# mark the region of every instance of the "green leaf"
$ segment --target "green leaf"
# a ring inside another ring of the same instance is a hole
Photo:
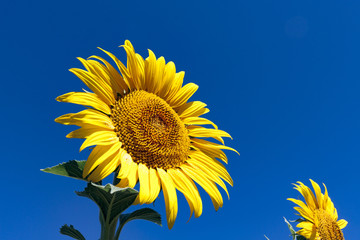
[[[120,217],[120,228],[128,222],[136,219],[140,219],[150,221],[159,225],[162,226],[161,221],[161,215],[154,210],[149,208],[144,208],[140,209],[128,214],[121,214]]]
[[[148,208],[143,208],[141,209],[140,209],[128,214],[121,214],[120,217],[120,224],[118,230],[116,234],[115,239],[118,239],[121,231],[124,225],[130,221],[134,220],[139,219],[150,221],[159,225],[162,226],[161,221],[161,215],[152,209]]]
[[[51,167],[43,169],[41,169],[41,171],[58,175],[69,177],[86,181],[82,176],[82,174],[86,160],[79,161],[77,160],[70,160],[70,161]]]
[[[138,195],[138,191],[131,188],[119,188],[111,184],[107,184],[106,186],[103,186],[92,183],[89,183],[83,192],[76,192],[77,195],[86,197],[94,201],[98,205],[100,209],[100,213],[101,217],[106,225],[112,225],[117,223],[117,220],[122,212],[132,205]]]
[[[73,225],[68,226],[68,225],[64,224],[66,225],[63,225],[60,229],[60,233],[64,235],[66,235],[78,240],[86,240],[84,236],[77,230],[73,227]]]

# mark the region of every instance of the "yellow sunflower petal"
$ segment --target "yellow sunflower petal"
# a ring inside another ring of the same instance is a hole
[[[337,219],[337,213],[334,211],[336,210],[333,203],[330,198],[330,196],[328,201],[327,208],[328,209],[326,209],[329,214],[334,215],[335,212],[336,214],[335,218]]]
[[[332,215],[334,221],[337,221],[338,217],[337,209],[334,208],[334,211]]]
[[[136,89],[142,89],[141,83],[139,77],[139,71],[138,73],[139,66],[137,63],[137,59],[133,47],[132,49],[132,45],[130,46],[128,41],[126,41],[125,45],[122,45],[122,46],[125,50],[127,54],[127,66],[128,72],[130,75],[132,83],[133,82],[135,90]]]
[[[224,144],[222,137],[227,137],[231,138],[231,136],[227,133],[224,131],[216,129],[209,129],[199,126],[188,126],[189,134],[189,136],[193,137],[204,138],[213,138],[219,141],[223,144]]]
[[[148,50],[149,54],[149,57],[145,59],[144,71],[145,71],[146,86],[145,90],[147,90],[150,92],[155,93],[156,87],[156,79],[154,79],[154,77],[156,70],[156,57],[154,53],[150,50]]]
[[[302,222],[299,223],[299,225],[298,223],[296,227],[299,228],[304,228],[308,231],[311,232],[314,225],[312,222],[304,221]]]
[[[290,201],[291,201],[300,206],[303,210],[304,211],[305,211],[308,217],[308,220],[313,221],[314,221],[313,215],[313,211],[309,209],[305,203],[300,200],[295,199],[291,198],[286,199]]]
[[[92,91],[108,105],[112,105],[115,101],[112,90],[108,83],[95,75],[82,69],[73,68],[69,70],[69,71],[73,73],[83,81]]]
[[[347,226],[348,222],[346,220],[342,219],[340,220],[338,220],[337,223],[340,228],[341,229],[345,228]]]
[[[110,79],[112,79],[114,83],[114,85],[117,85],[116,89],[120,89],[119,93],[123,96],[124,90],[128,90],[128,86],[121,75],[120,74],[114,67],[105,60],[103,58],[96,56],[92,56],[88,58],[91,58],[96,59],[104,63],[106,67],[107,67],[109,71]]]
[[[200,196],[197,188],[193,181],[180,169],[169,169],[168,172],[170,176],[171,176],[176,187],[179,191],[183,193],[189,205],[190,209],[190,219],[194,211],[195,214],[194,214],[196,218],[200,216],[201,216],[203,207],[201,198]]]
[[[195,169],[187,164],[183,164],[182,166],[181,164],[181,168],[184,172],[186,174],[197,182],[209,195],[213,203],[214,207],[216,211],[221,207],[223,206],[223,201],[222,197],[215,184],[211,181],[202,175],[197,173]]]
[[[196,146],[203,149],[220,149],[229,150],[235,152],[240,155],[236,150],[230,147],[222,145],[208,141],[203,139],[193,138],[191,140],[195,146]]]
[[[66,137],[69,138],[86,138],[90,136],[92,134],[98,131],[109,131],[113,132],[113,130],[108,129],[92,125],[85,125],[78,129],[73,131],[69,133]]]
[[[228,161],[226,154],[220,149],[225,149],[234,151],[237,153],[238,153],[235,149],[222,145],[221,145],[207,141],[202,139],[193,138],[192,137],[191,142],[192,147],[201,151],[205,154],[213,158],[217,158],[220,159],[226,163],[227,163],[227,159]]]
[[[130,155],[125,155],[121,161],[122,167],[121,165],[120,171],[117,177],[121,176],[122,177],[120,183],[117,184],[118,187],[127,187],[134,188],[137,182],[139,177],[138,172],[138,164],[132,161],[132,160]],[[124,158],[126,159],[126,163],[128,164],[125,169],[127,170],[127,173],[125,174],[121,173],[121,169],[124,169],[124,161],[123,163]]]
[[[232,186],[233,186],[233,181],[230,175],[227,171],[225,167],[218,161],[217,160],[212,158],[205,154],[200,151],[191,151],[189,155],[190,158],[200,162],[205,165],[210,169],[215,172],[219,176],[227,182]]]
[[[199,86],[193,83],[188,83],[188,84],[181,88],[178,92],[169,102],[170,106],[174,108],[178,107],[186,103],[191,96],[197,91],[198,87]]]
[[[298,182],[299,185],[294,184],[296,190],[300,192],[300,193],[304,198],[306,203],[310,209],[315,210],[317,208],[316,204],[316,200],[312,193],[310,189],[306,188],[307,187],[300,182]]]
[[[191,102],[184,104],[177,109],[177,112],[179,116],[181,119],[185,119],[189,117],[198,117],[210,111],[206,108],[204,107],[208,106],[204,103],[199,101],[194,101],[192,102]]]
[[[121,160],[121,166],[118,174],[117,177],[118,178],[122,179],[127,178],[128,175],[133,165],[132,164],[133,161],[132,160],[130,155],[126,153],[125,149],[124,151]]]
[[[90,146],[97,145],[109,145],[117,143],[119,143],[119,140],[115,132],[111,131],[97,131],[88,136],[81,146],[80,149],[80,151]]]
[[[323,199],[320,187],[317,183],[310,179],[310,181],[312,185],[315,192],[317,201],[319,208],[323,208],[322,203],[323,203]]]
[[[127,178],[123,178],[125,179],[121,179],[120,181],[116,186],[120,188],[124,188],[129,187],[129,182]],[[134,202],[133,204],[135,205],[137,203]]]
[[[98,98],[96,94],[83,92],[71,92],[60,96],[56,98],[57,101],[62,102],[66,102],[83,105],[86,106],[90,106],[96,109],[105,113],[105,114],[109,114],[112,112],[111,111],[108,105],[103,102],[100,98]]]
[[[192,147],[196,150],[200,151],[214,159],[219,159],[226,163],[228,163],[228,160],[226,154],[220,149],[204,147],[200,145],[200,146],[193,143],[192,142]]]
[[[325,184],[323,184],[325,191],[323,197],[323,208],[326,209],[327,209],[329,198],[327,189]]]
[[[173,80],[168,88],[168,92],[166,96],[166,98],[168,101],[174,97],[181,88],[185,74],[185,72],[181,71],[182,72],[175,73],[174,79]]]
[[[304,228],[298,231],[297,234],[298,234],[305,237],[307,239],[311,240],[315,240],[317,235],[315,224],[314,226],[313,224],[311,229]]]
[[[102,145],[97,146],[93,149],[86,162],[84,167],[83,174],[83,178],[84,178],[90,174],[97,166],[107,159],[116,152],[118,152],[121,146],[121,143],[116,143],[112,145],[100,146]]]
[[[157,171],[161,180],[161,184],[164,196],[166,208],[166,212],[167,218],[168,228],[171,229],[174,225],[178,210],[178,204],[176,192],[174,184],[170,176],[162,169],[157,169]]]
[[[55,123],[56,122],[66,125],[76,125],[81,127],[83,126],[90,125],[97,126],[108,129],[114,129],[113,123],[109,117],[98,111],[93,109],[87,109],[77,113],[72,113],[63,115],[55,119]]]
[[[194,160],[196,161],[194,161],[188,160],[188,164],[191,166],[200,174],[207,177],[210,180],[216,183],[225,190],[226,193],[228,197],[229,200],[230,198],[230,197],[226,186],[222,180],[220,179],[216,173],[211,170],[213,169],[208,168],[207,165],[202,163],[202,162]]]
[[[144,60],[141,55],[137,54],[136,53],[136,57],[138,68],[139,66],[138,72],[138,76],[141,88],[141,89],[145,89],[146,85],[145,80],[145,64]]]
[[[158,196],[161,188],[161,184],[159,176],[158,177],[157,172],[155,169],[151,168],[149,170],[149,195],[148,202],[146,203],[150,203],[154,201]]]
[[[90,73],[98,77],[105,82],[113,90],[110,77],[109,78],[109,74],[105,67],[102,66],[99,62],[92,60],[86,60],[82,58],[77,58],[83,65],[89,73]]]
[[[309,187],[304,185],[303,183],[299,182],[299,183],[303,189],[304,192],[307,192],[308,199],[304,199],[306,200],[313,203],[314,204],[316,208],[320,208],[319,207],[316,197],[313,192]]]
[[[138,180],[139,175],[138,174],[138,164],[132,161],[131,164],[128,175],[126,176],[128,177],[126,177],[129,183],[128,186],[132,188],[134,188]]]
[[[171,85],[175,77],[176,70],[175,65],[173,62],[169,62],[165,65],[164,69],[163,78],[163,82],[162,87],[158,95],[164,99],[167,99],[167,96],[171,93],[170,90]]]
[[[149,198],[150,198],[150,191],[149,170],[147,166],[141,163],[140,162],[138,169],[139,180],[140,184],[140,188],[138,196],[139,202],[141,204],[147,203]]]
[[[116,77],[120,76],[119,74],[114,77],[112,76],[115,72],[111,73],[109,69],[104,65],[97,61],[93,60],[89,59],[91,60],[83,60],[84,67],[86,63],[89,67],[87,69],[88,71],[107,82],[108,84],[111,88],[113,92],[114,97],[117,98],[118,94],[122,94],[124,89],[124,88],[119,85],[119,79]]]
[[[109,56],[116,64],[118,68],[122,75],[124,81],[128,87],[128,89],[134,89],[134,85],[132,81],[131,82],[131,77],[127,69],[123,63],[111,53],[101,48],[98,48],[101,50]]]
[[[156,61],[156,68],[154,78],[155,84],[155,88],[154,93],[159,95],[161,98],[160,92],[163,86],[163,77],[165,66],[165,60],[163,57],[159,57]]]
[[[117,150],[119,151],[116,151],[105,160],[101,163],[98,166],[90,175],[88,178],[90,181],[97,182],[103,179],[109,175],[116,170],[120,163],[120,159],[121,155],[119,152],[120,149]]]
[[[217,125],[216,125],[211,121],[207,119],[198,117],[190,117],[183,119],[183,123],[187,125],[211,125],[216,129],[218,129]]]
[[[314,218],[312,217],[314,216],[310,215],[309,214],[307,211],[300,207],[294,207],[295,210],[299,212],[301,216],[310,221]]]

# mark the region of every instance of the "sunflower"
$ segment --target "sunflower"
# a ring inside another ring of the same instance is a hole
[[[173,227],[178,211],[177,190],[184,194],[190,208],[190,216],[199,217],[202,213],[202,201],[195,183],[202,187],[209,195],[216,210],[223,206],[223,200],[216,184],[223,188],[229,197],[224,180],[232,186],[233,181],[226,169],[219,160],[227,163],[227,158],[222,150],[235,150],[224,145],[223,137],[231,137],[228,133],[221,130],[212,122],[200,116],[208,112],[206,104],[199,101],[187,102],[199,87],[195,83],[190,83],[183,86],[184,72],[177,72],[173,62],[166,63],[163,57],[157,58],[153,52],[149,49],[149,55],[145,60],[136,52],[128,39],[123,46],[127,54],[127,67],[111,53],[99,48],[104,52],[115,62],[118,70],[101,57],[93,56],[87,59],[78,58],[86,70],[74,68],[69,70],[86,84],[92,92],[71,92],[58,97],[57,101],[83,105],[88,108],[78,113],[66,114],[56,119],[56,122],[67,125],[75,125],[82,127],[68,134],[67,138],[79,138],[86,139],[80,147],[80,151],[90,146],[94,146],[86,162],[83,172],[83,177],[93,182],[98,182],[114,172],[119,180],[118,187],[134,187],[139,181],[139,193],[136,203],[142,204],[154,202],[162,189],[165,201],[167,219],[169,230]],[[204,139],[213,138],[222,143],[221,145]],[[200,125],[212,125],[214,128],[206,128]]]
[[[343,219],[338,221],[338,216],[337,211],[333,203],[328,195],[327,189],[324,183],[325,192],[323,195],[321,192],[320,186],[315,182],[310,179],[312,185],[315,193],[315,196],[309,187],[305,186],[302,182],[297,182],[298,184],[294,184],[296,190],[300,192],[303,197],[305,198],[305,202],[291,198],[287,199],[298,205],[300,207],[294,207],[294,209],[298,211],[300,216],[304,218],[297,226],[297,227],[302,229],[296,233],[303,236],[308,239],[313,240],[344,240],[343,234],[341,230],[347,225],[347,221]]]

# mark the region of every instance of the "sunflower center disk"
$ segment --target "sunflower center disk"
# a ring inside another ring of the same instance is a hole
[[[131,156],[134,162],[144,164],[149,168],[158,168],[167,169],[177,167],[184,163],[187,159],[190,143],[186,128],[175,111],[162,99],[154,94],[142,90],[138,90],[130,93],[117,100],[112,111],[111,118],[114,124],[116,132],[123,147]]]
[[[315,210],[315,215],[318,221],[318,229],[317,229],[321,240],[344,240],[343,234],[340,228],[330,215],[326,211],[322,209],[317,209],[319,210]]]

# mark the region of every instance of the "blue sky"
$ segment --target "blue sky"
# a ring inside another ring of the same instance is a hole
[[[131,40],[137,52],[146,57],[149,49],[175,63],[178,71],[186,71],[185,83],[193,82],[201,86],[191,100],[206,101],[211,111],[205,116],[232,135],[234,140],[227,140],[226,144],[237,149],[241,156],[228,152],[229,162],[227,167],[236,184],[229,191],[231,197],[218,212],[214,210],[209,197],[201,190],[205,209],[202,216],[187,223],[189,208],[182,195],[178,194],[180,200],[178,218],[172,230],[142,221],[128,223],[122,234],[123,239],[264,239],[264,233],[272,240],[290,239],[282,218],[295,219],[293,205],[286,197],[300,197],[291,184],[299,180],[309,184],[309,178],[326,184],[340,216],[350,222],[344,231],[345,239],[355,239],[356,230],[360,229],[359,199],[360,117],[360,18],[359,14],[360,2],[355,0],[335,1],[286,0],[272,1],[261,0],[245,1],[82,1],[13,1],[5,0],[0,10],[2,56],[0,62],[2,85],[0,97],[2,113],[0,120],[2,126],[2,187],[0,233],[1,239],[71,239],[58,233],[59,226],[71,223],[89,239],[99,239],[98,211],[95,205],[87,199],[76,196],[73,191],[84,189],[84,182],[43,173],[39,169],[72,159],[85,159],[89,152],[78,153],[81,140],[66,139],[65,135],[72,129],[54,122],[55,118],[65,113],[79,111],[81,107],[55,102],[56,96],[72,91],[80,91],[85,85],[67,70],[81,65],[75,57],[104,56],[96,47],[101,47],[116,54],[120,59],[125,59],[125,52],[118,47],[127,39]],[[165,217],[164,204],[161,197],[153,207]]]

